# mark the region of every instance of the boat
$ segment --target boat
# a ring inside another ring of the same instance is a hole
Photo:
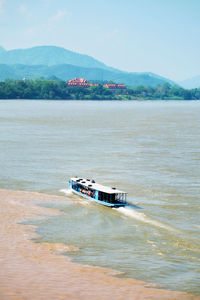
[[[78,194],[78,195],[87,199],[91,200],[108,207],[115,208],[121,207],[129,205],[127,201],[126,202],[127,194],[128,193],[119,190],[114,187],[108,187],[97,183],[93,180],[76,177],[69,179],[69,185],[73,193]]]

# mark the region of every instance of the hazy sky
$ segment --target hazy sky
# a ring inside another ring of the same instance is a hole
[[[0,45],[7,49],[26,48],[38,45],[57,45],[81,53],[90,55],[108,65],[131,72],[152,72],[174,80],[180,80],[200,74],[200,0],[81,0],[0,0]]]

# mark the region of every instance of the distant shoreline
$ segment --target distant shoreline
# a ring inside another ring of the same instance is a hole
[[[0,99],[3,100],[9,99],[16,100],[33,100],[31,99],[39,100],[134,100],[173,100],[200,100],[200,88],[198,89],[187,90],[177,86],[173,86],[167,83],[159,85],[155,87],[144,86],[140,85],[135,87],[128,87],[125,89],[118,89],[114,90],[106,88],[101,85],[88,87],[68,86],[66,82],[62,81],[39,79],[12,80],[8,79],[0,83]]]
[[[32,219],[39,219],[61,213],[54,209],[38,206],[37,203],[62,202],[72,201],[66,197],[50,195],[33,192],[6,190],[0,189],[0,215],[2,222],[0,229],[0,236],[1,240],[0,255],[1,262],[0,279],[1,283],[0,290],[0,298],[8,300],[14,297],[22,299],[75,299],[79,300],[84,299],[90,300],[97,299],[128,299],[132,300],[141,299],[172,299],[195,300],[200,299],[200,297],[182,292],[170,291],[158,288],[153,284],[140,281],[133,279],[122,279],[115,277],[118,272],[98,267],[86,266],[73,263],[67,256],[61,255],[67,251],[78,251],[75,247],[61,244],[35,243],[32,239],[38,237],[35,233],[35,226],[29,225],[23,225],[23,222]]]
[[[197,102],[200,100],[196,100],[178,99],[180,100],[174,99],[144,99],[140,98],[136,99],[98,99],[23,99],[19,98],[15,99],[1,99],[0,97],[0,101],[39,101],[44,101],[42,102],[49,101],[54,101],[59,102],[63,101],[68,102],[68,101],[79,102],[87,101],[92,102],[105,102],[109,101],[114,102],[118,101],[121,102],[158,102],[174,102],[172,101],[179,102]]]

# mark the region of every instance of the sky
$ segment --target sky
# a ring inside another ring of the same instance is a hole
[[[0,0],[0,45],[7,50],[32,47],[40,45],[56,45],[80,53],[89,55],[110,66],[129,72],[152,72],[175,81],[183,80],[200,74],[200,0],[75,0]]]

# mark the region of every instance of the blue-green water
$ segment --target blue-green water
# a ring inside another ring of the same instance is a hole
[[[200,204],[200,102],[186,101],[171,101],[167,102],[155,101],[142,102],[92,101],[1,101],[0,102],[0,188],[37,191],[53,194],[67,194],[71,201],[52,204],[65,214],[40,221],[38,230],[42,241],[60,242],[79,247],[80,251],[70,254],[74,260],[83,263],[112,268],[124,272],[126,276],[157,283],[163,287],[171,289],[199,293],[200,271],[200,216],[199,212]],[[75,175],[94,179],[100,183],[117,187],[128,192],[128,200],[135,205],[139,208],[121,208],[117,210],[106,208],[69,194],[67,182],[70,177]]]

